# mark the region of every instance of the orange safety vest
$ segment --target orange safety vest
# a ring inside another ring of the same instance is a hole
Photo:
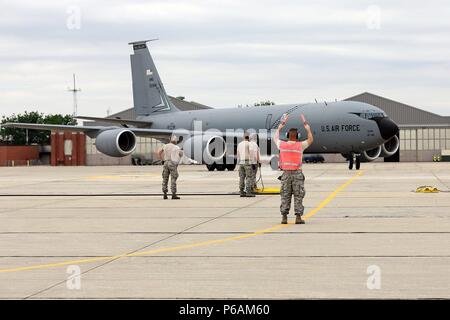
[[[285,141],[280,141],[280,157],[279,166],[281,170],[297,170],[301,169],[302,163],[302,156],[303,152],[302,147],[302,142],[298,141],[294,143],[289,143]]]

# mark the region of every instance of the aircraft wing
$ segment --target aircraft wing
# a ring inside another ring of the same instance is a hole
[[[38,124],[30,123],[6,123],[1,125],[2,127],[9,128],[17,128],[37,130],[61,131],[82,132],[86,133],[89,137],[95,137],[99,131],[114,129],[124,129],[123,127],[115,126],[91,126],[69,125]],[[176,130],[164,129],[140,128],[130,127],[126,129],[132,131],[136,136],[147,137],[151,137],[156,139],[167,140],[173,134],[180,136],[188,135],[189,136],[202,134],[204,132],[198,131],[191,131],[175,129]],[[228,136],[233,137],[238,137],[242,135],[238,133],[226,133],[217,131],[209,134],[212,134],[224,137]]]
[[[98,117],[82,116],[76,116],[77,119],[90,120],[98,121],[108,123],[126,125],[132,125],[138,127],[143,127],[148,126],[152,124],[152,122],[148,121],[144,121],[128,119],[112,118],[102,118]]]
[[[35,130],[64,131],[79,132],[83,132],[92,137],[95,137],[98,132],[102,130],[109,129],[114,129],[119,128],[123,129],[123,127],[113,126],[109,127],[105,126],[96,126],[62,125],[43,124],[25,123],[6,123],[1,125],[2,127],[9,128],[18,128]],[[158,139],[168,139],[174,132],[174,130],[164,129],[155,129],[133,128],[126,128],[138,136],[151,137]]]
[[[9,128],[17,128],[37,130],[58,130],[65,131],[80,132],[84,132],[88,133],[93,132],[93,133],[105,128],[107,127],[94,126],[90,127],[89,126],[59,125],[46,124],[24,123],[6,123],[1,125],[2,127]]]

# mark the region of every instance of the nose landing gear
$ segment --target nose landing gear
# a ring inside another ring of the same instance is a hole
[[[348,159],[349,161],[349,170],[352,170],[355,163],[355,168],[356,170],[360,170],[361,156],[361,154],[359,154],[351,153]]]

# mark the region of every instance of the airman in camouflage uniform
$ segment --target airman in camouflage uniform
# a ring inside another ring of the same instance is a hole
[[[257,166],[260,161],[260,151],[258,146],[256,142],[257,138],[256,133],[249,135],[246,131],[244,134],[244,140],[238,144],[237,151],[237,158],[239,166],[239,189],[241,197],[255,197],[254,190],[256,183],[256,172]]]
[[[177,169],[183,155],[183,151],[176,144],[178,140],[177,136],[172,136],[170,142],[170,143],[164,145],[159,152],[160,159],[164,162],[163,166],[162,177],[163,179],[162,184],[163,198],[168,199],[167,192],[168,194],[168,186],[169,176],[171,181],[171,185],[172,199],[181,199],[177,195],[177,186],[176,182],[178,178],[179,174]]]
[[[287,122],[289,116],[285,115],[281,121],[274,137],[274,141],[280,150],[280,168],[284,171],[281,177],[281,186],[280,193],[281,199],[280,210],[282,217],[281,224],[287,224],[287,218],[291,205],[292,196],[294,196],[294,209],[296,217],[295,224],[303,224],[306,222],[301,218],[304,212],[303,199],[305,195],[305,190],[304,185],[305,177],[302,171],[302,156],[303,150],[310,146],[313,141],[313,137],[311,129],[309,125],[305,120],[303,114],[301,118],[308,135],[307,140],[300,143],[298,140],[299,136],[297,128],[290,128],[287,134],[288,142],[281,142],[279,138],[280,132]],[[282,151],[283,153],[283,161],[281,161]]]

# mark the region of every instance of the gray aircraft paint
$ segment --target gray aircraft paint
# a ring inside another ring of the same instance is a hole
[[[175,129],[193,130],[194,121],[202,121],[202,130],[215,129],[221,131],[224,137],[226,129],[254,129],[258,131],[264,131],[259,138],[263,138],[266,130],[276,129],[282,115],[287,112],[290,116],[284,133],[290,128],[294,127],[298,128],[301,134],[301,140],[306,139],[306,133],[300,120],[300,115],[304,114],[312,129],[314,136],[314,142],[307,152],[312,153],[337,153],[348,154],[352,152],[358,153],[365,150],[369,150],[381,145],[392,137],[395,133],[386,138],[382,137],[379,126],[376,121],[363,118],[359,114],[371,113],[386,116],[382,110],[374,106],[360,102],[344,101],[328,103],[310,103],[254,107],[198,110],[192,111],[179,111],[169,100],[155,65],[146,45],[147,41],[131,42],[134,53],[130,55],[132,73],[134,106],[138,121],[148,121],[148,126],[132,127],[128,129],[138,136],[149,136],[166,141]],[[104,127],[62,126],[19,124],[6,124],[10,127],[85,131],[89,136],[94,137],[100,132],[114,128],[123,128],[116,126]],[[356,128],[359,130],[348,130],[348,128]],[[272,130],[269,138],[274,134]]]
[[[306,133],[300,121],[300,115],[304,114],[311,126],[315,139],[313,145],[306,150],[311,153],[340,153],[359,152],[373,148],[385,142],[380,135],[378,125],[372,120],[364,119],[355,114],[366,113],[384,113],[381,109],[365,103],[346,101],[327,103],[294,104],[254,107],[200,110],[179,112],[170,104],[155,65],[146,45],[146,40],[132,43],[134,52],[131,56],[132,66],[134,107],[138,116],[137,119],[151,122],[148,128],[173,130],[178,129],[193,130],[194,121],[202,121],[202,130],[215,129],[223,132],[228,129],[254,129],[258,131],[262,129],[268,130],[277,128],[281,116],[287,112],[290,116],[286,128],[297,127],[300,131],[302,137],[306,138]],[[321,125],[330,126],[337,126],[341,129],[343,125],[359,126],[359,131],[329,131],[322,132]],[[165,102],[166,108],[160,106],[155,108],[154,101]],[[146,76],[151,69],[152,76]],[[150,102],[143,107],[146,101]]]
[[[311,147],[306,150],[311,153],[347,153],[353,151],[357,152],[374,148],[386,141],[381,138],[376,121],[361,118],[353,113],[362,113],[366,112],[377,113],[382,111],[368,104],[357,102],[336,102],[327,104],[312,104],[284,105],[235,109],[213,109],[190,111],[186,111],[179,114],[175,113],[155,115],[150,118],[153,123],[150,128],[159,129],[183,129],[192,130],[193,120],[202,120],[204,130],[213,129],[224,131],[228,129],[237,128],[245,130],[250,129],[276,129],[283,114],[293,109],[290,113],[288,122],[282,135],[290,128],[295,127],[299,129],[302,137],[306,140],[306,133],[300,121],[300,115],[304,114],[312,129],[315,141]],[[359,125],[359,131],[334,131],[322,132],[321,125],[334,126],[351,125],[355,126]]]
[[[169,100],[153,60],[147,48],[146,41],[129,42],[129,44],[133,46],[134,54],[130,55],[131,68],[132,72],[133,94],[134,107],[137,115],[140,116],[147,116],[156,112],[169,111],[179,111]]]

